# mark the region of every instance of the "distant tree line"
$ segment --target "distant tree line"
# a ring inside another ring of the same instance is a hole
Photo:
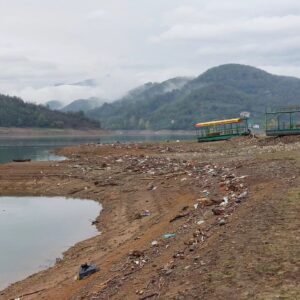
[[[52,128],[72,128],[76,129],[85,128],[100,128],[100,121],[92,120],[85,116],[83,112],[71,113],[65,113],[57,111],[53,111],[44,106],[24,102],[23,100],[17,97],[12,97],[0,94],[0,127],[29,127]]]

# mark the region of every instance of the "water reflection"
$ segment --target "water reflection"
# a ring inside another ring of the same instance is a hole
[[[54,264],[56,258],[61,256],[63,252],[76,243],[80,241],[96,235],[97,231],[95,227],[91,225],[91,220],[94,220],[99,214],[101,207],[98,203],[89,200],[69,199],[62,197],[0,197],[0,275],[0,290],[11,283],[24,278],[29,275]]]

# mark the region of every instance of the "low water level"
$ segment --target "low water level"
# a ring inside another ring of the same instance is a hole
[[[51,150],[68,146],[89,143],[114,143],[117,141],[124,143],[131,142],[150,142],[171,140],[195,140],[195,136],[189,135],[140,135],[136,136],[132,135],[131,136],[123,135],[110,135],[112,136],[94,137],[60,137],[28,138],[0,138],[0,164],[10,162],[16,159],[29,159],[37,161],[60,160],[65,158],[52,154]]]
[[[56,258],[61,257],[62,253],[72,246],[76,243],[94,236],[97,234],[97,229],[91,223],[99,214],[101,207],[98,203],[89,200],[67,199],[63,197],[0,197],[0,290],[14,282],[23,279],[29,275],[53,265]]]

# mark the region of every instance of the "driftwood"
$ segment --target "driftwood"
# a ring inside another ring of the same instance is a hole
[[[43,289],[39,290],[32,292],[24,294],[23,294],[20,296],[12,298],[9,300],[13,300],[17,298],[23,299],[22,298],[24,297],[33,295],[46,290],[47,289]]]
[[[32,160],[30,159],[14,159],[13,162],[29,162]]]
[[[148,299],[154,297],[154,296],[158,296],[159,294],[156,292],[153,293],[145,296],[144,296],[138,299],[143,300]]]

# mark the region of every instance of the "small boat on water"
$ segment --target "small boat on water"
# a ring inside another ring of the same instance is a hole
[[[13,162],[29,162],[32,160],[30,159],[13,159]]]

